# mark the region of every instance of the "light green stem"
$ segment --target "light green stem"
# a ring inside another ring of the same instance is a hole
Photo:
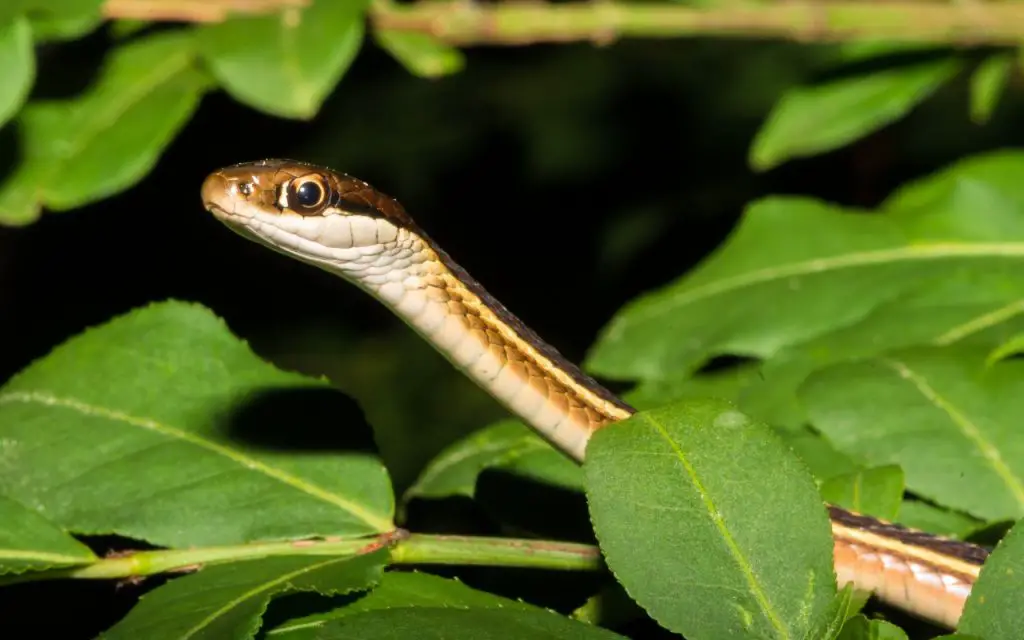
[[[732,0],[701,7],[689,3],[599,0],[552,4],[544,2],[521,2],[482,3],[471,0],[455,0],[396,4],[389,0],[378,0],[373,6],[373,19],[377,29],[425,33],[455,45],[524,45],[533,43],[592,41],[603,45],[619,38],[659,38],[689,36],[773,37],[801,41],[827,42],[871,39],[926,42],[1018,45],[1024,38],[1024,4],[981,0],[954,2],[925,2],[921,0],[894,0],[889,2],[797,0],[782,2],[755,2]]]
[[[0,586],[24,582],[59,579],[128,579],[165,573],[190,571],[206,565],[253,560],[273,556],[316,555],[329,556],[354,556],[372,552],[384,546],[391,546],[391,563],[421,565],[479,565],[579,571],[601,570],[604,566],[598,548],[590,545],[540,540],[412,534],[400,530],[372,538],[313,541],[276,542],[231,546],[134,552],[126,555],[103,558],[89,564],[0,577]]]

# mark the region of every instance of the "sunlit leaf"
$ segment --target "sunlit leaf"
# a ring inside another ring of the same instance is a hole
[[[830,623],[822,617],[836,594],[829,523],[815,484],[795,455],[765,427],[752,422],[723,401],[692,401],[643,413],[593,435],[584,467],[591,517],[608,566],[628,592],[660,625],[689,637],[818,637],[813,625]]]
[[[66,100],[34,102],[27,105],[17,120],[23,156],[19,165],[0,186],[0,223],[23,224],[35,220],[44,206],[52,210],[67,210],[108,197],[133,185],[151,170],[167,145],[190,117],[207,85],[207,78],[196,69],[191,37],[181,33],[162,33],[119,47],[111,53],[96,83],[83,96]]]
[[[812,374],[799,393],[815,426],[839,449],[870,465],[898,464],[905,470],[907,490],[935,502],[990,521],[1024,516],[1024,441],[1018,436],[1020,398],[1024,397],[1024,362],[1013,360],[984,367],[984,353],[974,349],[915,349],[866,361],[837,365]]]
[[[36,512],[0,494],[0,573],[19,573],[30,570],[40,570],[54,567],[90,563],[97,559],[90,549],[67,534]],[[4,458],[5,444],[0,440],[0,465]]]
[[[370,587],[380,580],[387,557],[387,551],[353,557],[305,556],[282,556],[206,567],[193,574],[177,578],[145,594],[127,616],[101,636],[105,640],[132,640],[140,637],[149,640],[219,640],[229,638],[247,639],[253,637],[260,627],[262,615],[272,597],[283,593],[301,591],[314,591],[325,595],[343,594]]]
[[[313,117],[353,61],[362,43],[364,32],[364,14],[368,0],[315,0],[303,9],[293,8],[265,16],[239,16],[204,28],[201,39],[203,53],[213,73],[226,91],[239,101],[269,114],[289,118],[308,119]]]
[[[210,312],[199,306],[170,302],[136,310],[69,340],[0,388],[0,441],[6,443],[0,473],[0,490],[68,530],[86,533],[117,533],[169,546],[220,544],[321,535],[350,536],[390,531],[393,500],[387,474],[377,457],[365,451],[365,428],[342,395],[324,383],[277,370],[259,359]],[[331,438],[317,435],[319,427],[330,422]],[[267,445],[266,438],[277,438],[275,447]]]
[[[750,163],[757,170],[767,170],[791,158],[812,155],[837,148],[851,142],[900,118],[952,77],[962,66],[955,58],[903,66],[835,80],[819,85],[798,88],[785,95],[777,104],[758,133],[750,153]]]

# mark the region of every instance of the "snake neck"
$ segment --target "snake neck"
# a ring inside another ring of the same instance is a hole
[[[596,429],[631,416],[634,410],[559,354],[557,350],[539,338],[421,232],[401,229],[397,238],[360,269],[347,269],[346,275],[384,303],[447,358],[453,364],[518,417],[570,457],[582,461],[588,440]]]

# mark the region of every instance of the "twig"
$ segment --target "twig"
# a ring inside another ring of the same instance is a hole
[[[233,14],[244,15],[255,15],[271,13],[287,8],[301,8],[309,5],[312,0],[107,0],[103,6],[104,16],[111,19],[134,19],[156,21],[197,22],[217,22],[225,20]]]
[[[1024,2],[941,2],[901,0],[891,2],[795,0],[767,3],[731,3],[709,8],[696,8],[672,2],[616,2],[609,0],[553,4],[534,2],[468,3],[461,0],[447,0],[398,5],[388,0],[374,3],[372,13],[375,28],[426,33],[448,43],[460,45],[514,45],[579,41],[608,42],[610,38],[665,38],[688,36],[772,37],[803,41],[828,42],[864,39],[969,44],[1017,44],[1024,40]]]

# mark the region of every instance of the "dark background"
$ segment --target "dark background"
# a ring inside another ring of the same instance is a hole
[[[641,293],[677,278],[723,240],[749,201],[770,193],[799,193],[852,205],[873,206],[899,185],[976,151],[1019,145],[1023,136],[1015,87],[1003,98],[993,121],[981,128],[968,122],[966,81],[964,75],[897,124],[836,152],[792,162],[765,174],[756,174],[745,164],[751,141],[773,103],[792,85],[810,78],[829,48],[731,40],[635,41],[599,48],[589,44],[470,50],[465,71],[438,81],[414,78],[369,41],[315,121],[286,121],[261,114],[219,93],[210,94],[146,180],[116,197],[18,229],[0,228],[0,383],[70,336],[142,304],[172,298],[201,302],[218,314],[261,355],[282,367],[328,377],[360,403],[374,429],[399,492],[408,486],[428,459],[458,436],[505,415],[501,409],[377,303],[341,280],[272,253],[229,232],[202,209],[197,191],[206,173],[223,165],[269,157],[289,157],[322,163],[360,177],[401,200],[415,219],[494,295],[572,360],[581,360],[597,332],[620,306]],[[118,619],[141,591],[134,587],[103,585],[35,585],[16,588],[0,605],[0,619],[22,618],[36,595],[75,602],[76,616],[33,622],[37,634],[51,624],[64,637],[90,636]],[[37,96],[74,93],[99,62],[110,41],[101,32],[83,41],[43,49]]]

